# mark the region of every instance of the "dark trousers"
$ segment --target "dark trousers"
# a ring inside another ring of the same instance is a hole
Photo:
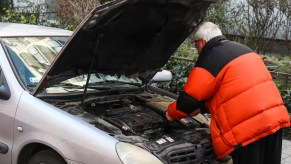
[[[280,164],[281,162],[282,141],[282,129],[279,130],[273,134],[267,136],[245,146],[238,149],[234,151],[230,154],[233,160],[233,164]]]

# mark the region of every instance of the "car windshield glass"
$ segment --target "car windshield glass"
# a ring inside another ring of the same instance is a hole
[[[65,43],[68,39],[68,37],[19,37],[13,38],[2,38],[3,42],[21,82],[31,91],[34,89],[48,68],[55,58],[58,53],[62,48]],[[114,85],[135,84],[139,84],[142,82],[136,78],[129,78],[125,76],[106,75],[98,73],[93,73],[95,74],[90,75],[89,85],[88,85],[90,89],[110,88]],[[64,87],[66,91],[78,91],[83,89],[87,79],[87,75],[82,75],[67,80],[57,84],[47,89],[47,92],[63,92]]]
[[[107,75],[100,73],[95,73],[90,75],[90,77],[88,85],[88,89],[91,90],[104,90],[117,89],[126,88],[134,86],[141,86],[142,82],[140,79],[136,78],[130,78],[123,75],[122,76],[112,75]],[[46,89],[47,94],[48,93],[54,93],[73,92],[80,92],[84,90],[87,80],[88,76],[86,75],[81,75],[64,81],[56,84]]]
[[[42,77],[49,66],[55,58],[57,54],[61,49],[57,47],[63,47],[64,43],[68,40],[68,37],[17,37],[13,38],[12,37],[8,38],[3,38],[2,40],[14,66],[19,76],[21,81],[27,86],[31,87],[32,86],[36,86]]]

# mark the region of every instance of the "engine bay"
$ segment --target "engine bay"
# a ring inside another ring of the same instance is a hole
[[[145,92],[138,94],[122,94],[87,98],[81,106],[80,101],[60,101],[54,104],[57,107],[67,112],[80,118],[111,135],[120,141],[130,143],[140,147],[150,152],[159,158],[164,163],[174,164],[179,163],[188,164],[199,163],[219,163],[215,158],[211,143],[209,128],[198,122],[191,117],[185,118],[181,121],[168,122],[165,117],[165,113],[168,105],[173,99],[152,93]]]

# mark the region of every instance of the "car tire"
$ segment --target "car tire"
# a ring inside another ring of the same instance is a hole
[[[46,149],[47,150],[43,150],[38,152],[32,156],[28,163],[29,164],[66,164],[66,161],[57,153],[55,151]]]

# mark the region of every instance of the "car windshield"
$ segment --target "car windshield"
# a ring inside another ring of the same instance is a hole
[[[34,89],[48,68],[55,58],[58,53],[62,48],[65,43],[68,39],[68,37],[19,37],[13,38],[2,38],[2,40],[21,82],[31,91]],[[129,78],[125,76],[106,75],[99,73],[90,74],[90,78],[88,87],[91,89],[98,89],[111,88],[118,85],[140,84],[142,82],[136,78]],[[83,75],[75,77],[54,85],[46,89],[46,92],[53,93],[81,91],[86,83],[87,79],[87,75]]]

